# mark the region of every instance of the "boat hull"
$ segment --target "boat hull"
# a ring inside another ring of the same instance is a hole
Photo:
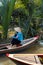
[[[31,39],[30,40],[29,38],[29,42],[26,41],[28,41],[28,40],[24,41],[27,42],[27,43],[23,44],[24,45],[11,49],[13,48],[9,49],[5,47],[7,49],[2,49],[0,50],[0,54],[5,53],[10,53],[8,52],[15,53],[20,52],[28,48],[32,45],[34,44],[34,42],[39,38],[35,37]]]
[[[37,54],[7,54],[5,55],[13,60],[15,60],[24,64],[29,65],[41,65],[41,63],[39,59]]]

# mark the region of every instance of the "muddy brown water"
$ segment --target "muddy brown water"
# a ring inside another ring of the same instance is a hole
[[[29,53],[34,54],[43,54],[43,46],[42,46],[38,44],[34,44],[34,45],[27,49],[21,52],[18,53],[21,53],[26,54],[24,53],[31,54]],[[23,65],[21,63],[14,61],[13,61],[7,57],[5,56],[0,56],[0,65]]]
[[[26,53],[29,54],[27,53],[32,54],[43,54],[43,45],[41,45],[38,43],[37,43],[33,45],[29,48],[21,52],[22,53]]]
[[[3,57],[0,57],[0,65],[27,65],[16,61],[14,61],[5,56],[1,56]]]

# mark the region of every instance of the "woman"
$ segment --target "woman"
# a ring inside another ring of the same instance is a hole
[[[16,32],[16,34],[11,38],[13,38],[11,42],[12,46],[14,45],[19,46],[21,46],[21,42],[23,39],[23,35],[21,31],[21,28],[19,27],[15,27],[17,28],[14,28]]]

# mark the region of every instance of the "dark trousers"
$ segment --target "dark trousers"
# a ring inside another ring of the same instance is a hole
[[[18,45],[22,42],[17,39],[13,38],[11,42],[12,46],[14,45]]]

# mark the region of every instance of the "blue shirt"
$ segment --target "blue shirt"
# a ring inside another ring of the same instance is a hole
[[[11,38],[15,38],[21,41],[23,40],[23,36],[22,32],[18,32],[16,37],[14,36]]]

